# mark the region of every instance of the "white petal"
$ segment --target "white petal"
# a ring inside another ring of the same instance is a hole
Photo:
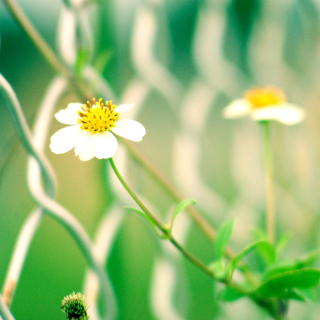
[[[226,118],[240,118],[245,116],[248,115],[252,107],[251,103],[245,99],[237,99],[239,100],[235,100],[228,105],[228,106],[223,109],[223,116]]]
[[[77,124],[77,119],[79,118],[78,111],[82,109],[80,109],[82,105],[83,104],[77,103],[70,103],[66,109],[61,110],[57,113],[55,115],[56,119],[60,122],[65,124],[74,125],[72,124]]]
[[[92,138],[93,140],[94,133],[90,132],[86,130],[82,130],[82,131],[79,136],[79,138],[75,146],[75,155],[77,156],[85,149],[91,146]]]
[[[101,132],[94,134],[91,145],[95,152],[95,156],[99,159],[104,159],[113,157],[117,149],[118,145],[117,139],[115,137],[112,133],[108,131],[103,131],[105,132]]]
[[[304,120],[304,113],[303,109],[295,105],[286,103],[279,106],[276,105],[252,110],[251,115],[253,119],[257,121],[268,120],[275,120],[287,125],[293,125],[300,122]]]
[[[130,109],[133,105],[133,103],[131,104],[125,104],[119,105],[119,106],[115,108],[114,112],[117,112],[122,113]]]
[[[95,155],[95,153],[92,147],[90,146],[88,147],[83,150],[82,151],[79,156],[79,159],[82,161],[87,161],[92,159]]]
[[[64,153],[72,149],[76,144],[80,136],[80,134],[82,130],[80,129],[80,125],[74,125],[76,126],[72,126],[64,128],[56,132],[51,138],[51,142],[50,147],[52,152],[59,154]]]
[[[111,129],[112,131],[118,135],[130,140],[138,142],[139,141],[141,141],[143,136],[145,135],[146,131],[143,125],[137,121],[125,119],[124,120],[120,120],[115,123],[116,127]]]

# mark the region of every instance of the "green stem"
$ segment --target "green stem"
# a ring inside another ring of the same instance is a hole
[[[249,297],[257,304],[265,309],[271,314],[273,314],[274,318],[278,320],[282,319],[279,315],[274,313],[271,304],[269,303],[262,305],[262,304],[259,298],[253,295],[248,291],[227,279],[216,279],[214,274],[209,268],[191,254],[184,248],[174,239],[172,235],[150,211],[142,202],[132,189],[129,186],[119,172],[112,158],[109,159],[109,160],[113,170],[119,180],[123,186],[129,194],[138,205],[149,217],[166,236],[166,237],[184,256],[196,266],[208,275],[213,278],[222,282],[231,288]]]
[[[123,186],[133,199],[138,205],[148,216],[166,236],[166,237],[184,256],[195,265],[208,275],[212,277],[214,276],[211,270],[205,265],[191,254],[185,249],[175,240],[170,232],[151,212],[142,202],[132,189],[129,186],[119,172],[112,158],[109,159],[112,168],[117,177]]]
[[[86,100],[88,95],[84,94],[85,90],[83,85],[79,85],[71,72],[61,61],[47,43],[42,37],[35,27],[33,26],[31,22],[21,9],[17,3],[13,0],[3,0],[14,17],[18,23],[48,63],[56,72],[66,78],[77,94],[81,97]]]
[[[253,295],[248,291],[240,286],[227,279],[217,279],[212,271],[204,264],[196,258],[177,242],[168,229],[164,226],[159,221],[142,202],[132,189],[129,186],[119,172],[112,158],[109,159],[109,160],[113,170],[119,180],[123,186],[129,194],[138,205],[148,216],[157,226],[165,235],[168,240],[190,261],[197,267],[205,273],[216,280],[220,281],[236,291],[241,293],[249,297],[256,303],[260,305],[259,299]],[[268,304],[263,306],[266,310],[270,311],[270,305]]]
[[[265,169],[266,191],[267,213],[266,217],[267,231],[269,241],[273,244],[275,240],[275,217],[274,194],[273,170],[272,159],[271,141],[270,130],[270,125],[269,121],[263,121],[261,123],[263,131],[263,138],[264,160]]]
[[[129,142],[125,139],[121,139],[122,143],[126,146],[131,156],[142,165],[144,170],[163,188],[171,198],[177,202],[183,201],[184,197],[158,169],[135,147]],[[215,240],[217,233],[216,231],[201,214],[199,211],[192,206],[187,206],[186,210],[191,217],[196,223],[204,232],[210,240]],[[234,254],[229,248],[227,251],[227,255],[231,259]]]
[[[71,84],[78,96],[83,100],[87,100],[87,97],[92,95],[87,88],[84,83],[77,82],[68,68],[63,64],[41,36],[14,0],[3,0],[13,15],[16,20],[48,63],[57,73],[65,77]],[[134,149],[132,145],[125,142],[125,139],[122,139],[132,156],[136,158],[143,166],[175,201],[180,202],[184,199],[182,196],[162,174],[144,157],[139,153],[137,149]],[[186,210],[198,226],[203,230],[205,235],[207,235],[210,240],[215,240],[216,234],[216,230],[209,224],[207,220],[202,217],[201,213],[191,206],[189,206]],[[235,255],[228,247],[226,254],[230,258]]]

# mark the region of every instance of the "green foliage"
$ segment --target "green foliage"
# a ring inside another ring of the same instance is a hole
[[[268,242],[264,240],[260,240],[251,244],[246,247],[232,259],[230,263],[228,272],[230,272],[230,274],[231,278],[234,271],[238,265],[241,260],[255,249],[260,249],[263,253],[263,249],[260,248],[266,247],[269,248],[269,244]]]
[[[160,237],[163,237],[163,235],[158,228],[154,221],[147,215],[143,212],[137,209],[130,207],[125,207],[125,209],[130,210],[136,213],[144,219],[156,232]]]
[[[176,218],[180,212],[181,212],[187,207],[192,204],[196,204],[197,202],[196,200],[192,199],[187,199],[182,201],[176,206],[176,207],[172,215],[171,220],[171,229],[173,226],[173,224]]]
[[[320,256],[320,251],[318,250],[313,252],[312,252],[304,257],[293,261],[286,262],[280,261],[270,266],[266,271],[264,275],[264,280],[266,280],[275,275],[283,273],[283,272],[296,270],[303,269],[303,268],[311,266]]]
[[[82,73],[89,60],[90,55],[90,51],[86,49],[80,49],[78,52],[76,62],[74,68],[76,77],[79,78],[83,77],[82,76]]]
[[[222,264],[222,259],[215,261],[209,265],[209,268],[213,273],[216,279],[221,279],[221,280],[226,278],[227,276],[226,268],[225,267],[223,263]]]
[[[223,256],[226,248],[231,238],[232,233],[235,220],[234,218],[230,220],[229,220],[222,225],[220,229],[216,238],[215,244],[215,248],[217,259],[221,259]]]
[[[104,71],[107,65],[113,56],[114,52],[111,50],[105,50],[99,54],[96,58],[94,62],[94,68],[99,74],[103,74]]]
[[[243,297],[245,295],[235,290],[228,287],[226,287],[218,292],[217,295],[217,299],[224,302],[233,302]]]
[[[283,297],[287,294],[288,290],[303,288],[310,288],[318,285],[320,278],[320,270],[315,269],[311,268],[304,268],[306,269],[285,271],[271,276],[265,281],[261,285],[255,292],[264,297]]]

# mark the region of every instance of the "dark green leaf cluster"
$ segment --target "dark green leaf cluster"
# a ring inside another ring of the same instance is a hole
[[[231,238],[234,224],[234,218],[223,224],[218,233],[215,244],[216,261],[214,260],[210,267],[216,278],[228,285],[217,293],[217,298],[222,301],[231,302],[243,297],[248,296],[261,305],[268,305],[271,314],[284,314],[287,312],[290,300],[295,300],[303,302],[314,298],[315,288],[319,283],[320,279],[320,270],[313,267],[314,262],[320,257],[320,250],[315,251],[300,259],[289,261],[284,261],[279,258],[279,254],[288,240],[287,234],[283,237],[274,245],[267,241],[265,237],[261,237],[243,249],[230,260],[226,261],[224,257],[224,253]],[[248,264],[244,264],[244,258],[255,250],[259,259],[264,262],[264,269],[258,273],[253,271]],[[236,269],[240,270],[245,276],[242,283],[235,283],[233,279],[233,274]]]
[[[89,318],[87,314],[87,310],[88,308],[84,297],[81,293],[77,293],[73,292],[73,293],[63,299],[61,308],[62,310],[66,315],[66,319],[71,320],[88,320]]]

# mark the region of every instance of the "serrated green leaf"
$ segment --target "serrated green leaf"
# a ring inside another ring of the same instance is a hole
[[[215,245],[216,254],[218,259],[221,259],[229,242],[231,238],[232,233],[235,220],[234,217],[233,219],[226,221],[221,227],[218,233],[216,238]]]
[[[173,225],[174,221],[180,212],[181,212],[188,206],[192,204],[196,204],[197,202],[196,200],[192,199],[188,199],[184,200],[177,205],[172,215],[171,222],[171,228]]]
[[[316,269],[310,268],[306,269],[287,271],[275,275],[271,277],[262,284],[256,291],[260,295],[264,297],[281,297],[284,291],[296,288],[298,289],[302,288],[310,288],[318,285],[320,278],[320,270]]]
[[[237,300],[245,296],[243,294],[228,287],[227,287],[221,290],[217,293],[217,299],[224,302],[232,302]]]

